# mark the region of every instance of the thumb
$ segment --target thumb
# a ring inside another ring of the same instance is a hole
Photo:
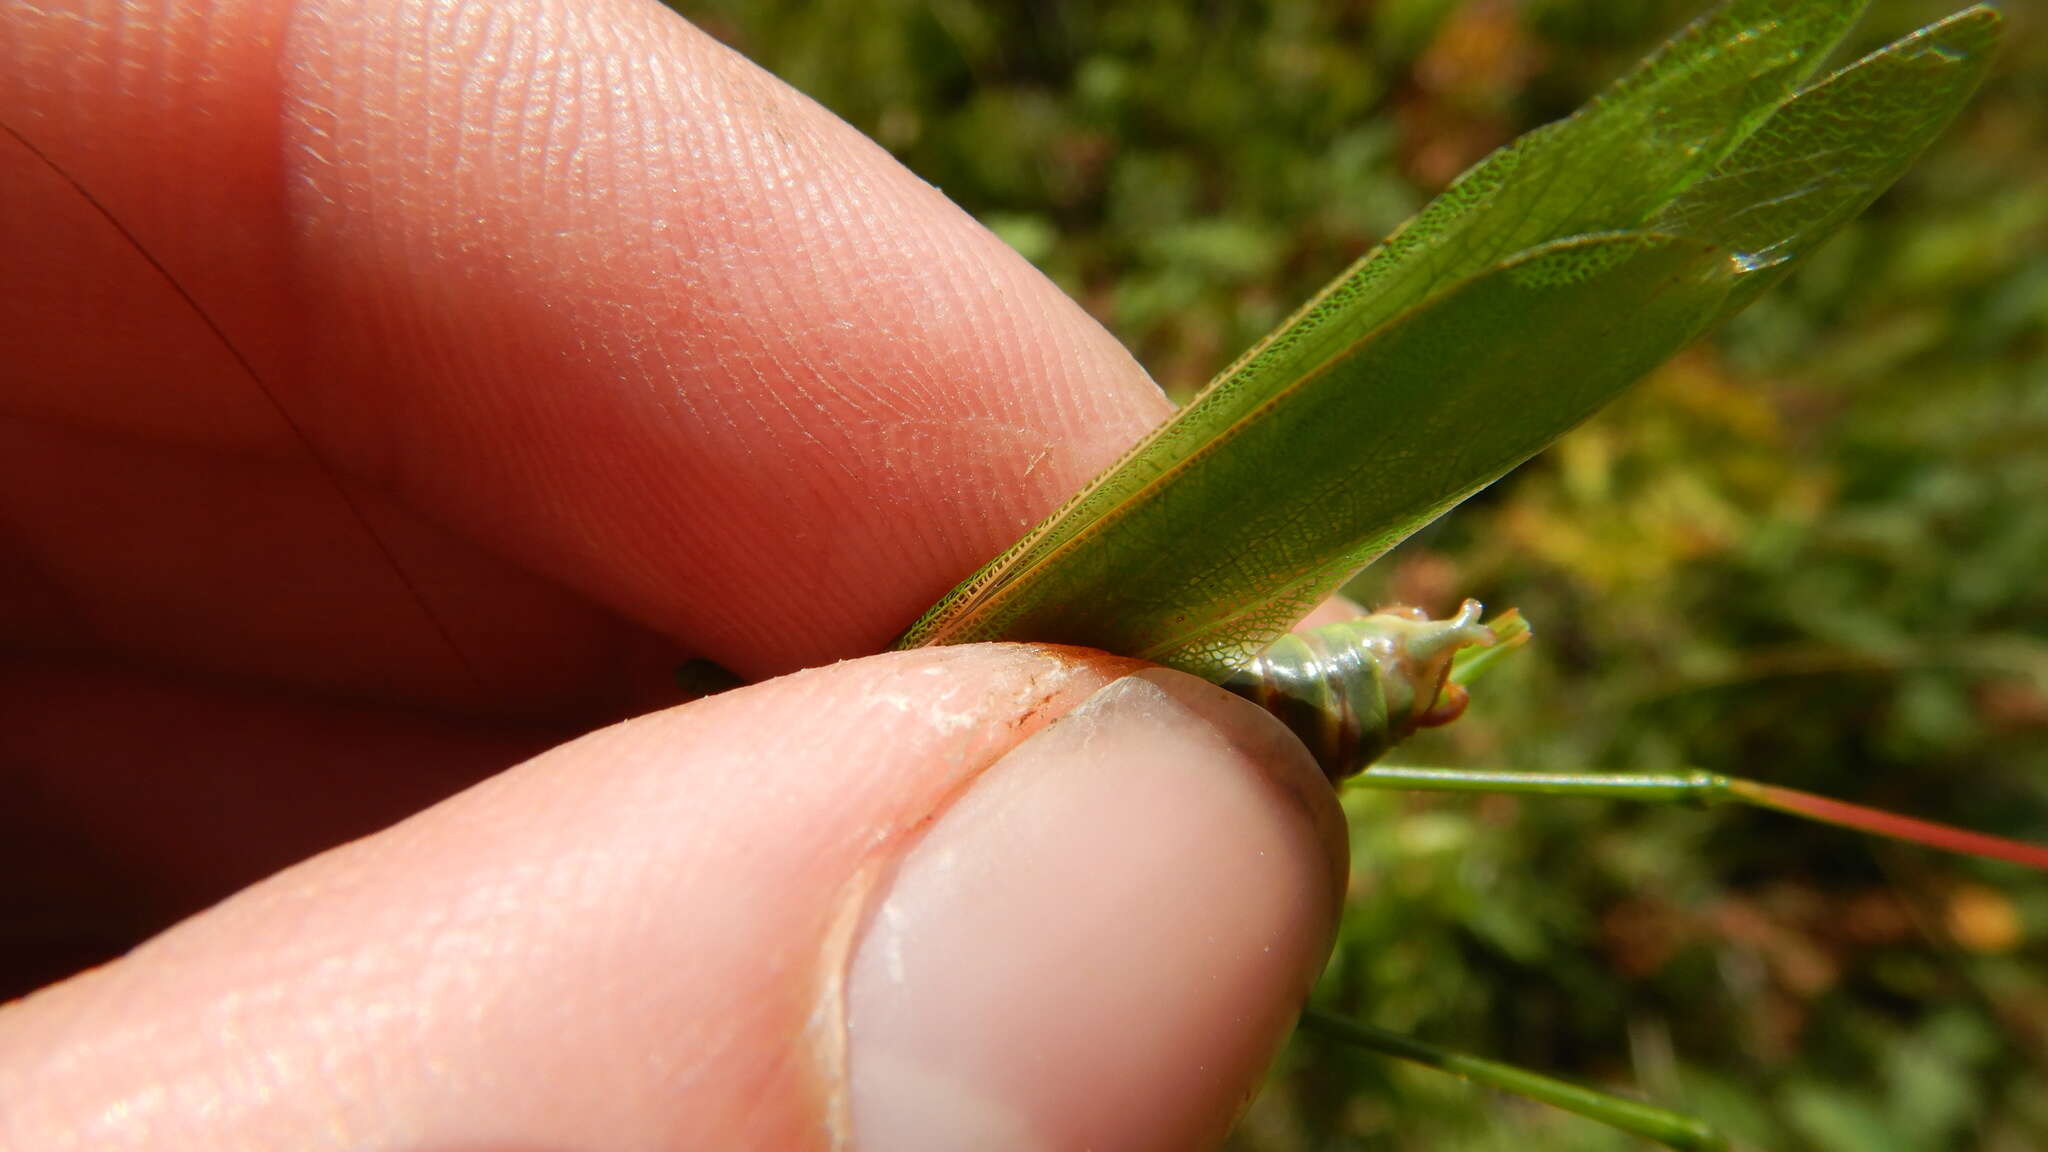
[[[774,1147],[1180,1148],[1219,1139],[1258,1081],[1322,962],[1335,921],[1346,852],[1333,796],[1300,746],[1255,708],[1191,678],[1073,649],[980,646],[893,654],[806,672],[603,730],[544,755],[387,831],[308,861],[175,928],[123,959],[0,1011],[0,1144],[44,1148]]]

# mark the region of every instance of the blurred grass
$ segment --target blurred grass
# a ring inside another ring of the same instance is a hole
[[[1404,760],[1554,770],[1701,767],[1795,785],[2013,835],[2048,841],[2048,183],[2048,12],[2010,4],[2008,42],[1993,81],[1948,139],[1808,270],[1549,453],[1410,542],[1359,581],[1359,596],[1446,609],[1467,593],[1532,616],[1539,642],[1486,683],[1469,719],[1404,751]],[[1355,794],[1352,905],[1319,1002],[1365,1020],[1704,1113],[1752,1146],[1830,1152],[2048,1146],[2048,879],[1746,812]],[[1485,151],[1572,108],[1700,6],[1675,0],[1390,0],[980,4],[957,0],[687,0],[683,12],[870,134],[1032,259],[1116,332],[1169,390],[1185,395]],[[1598,1149],[1636,1146],[1585,1122],[1304,1039],[1293,1045],[1233,1141],[1241,1149]],[[1858,39],[1869,48],[1942,14],[1954,4],[1878,0]]]

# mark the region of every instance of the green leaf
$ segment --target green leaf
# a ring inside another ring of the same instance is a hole
[[[1623,233],[1567,240],[1539,248],[1439,296],[1274,394],[1268,403],[1167,467],[1049,550],[1039,551],[960,601],[972,609],[929,619],[905,643],[946,643],[1015,636],[1098,646],[1210,675],[1227,671],[1269,640],[1347,574],[1539,449],[1692,338],[1733,285],[1734,267],[1723,251],[1692,241]]]

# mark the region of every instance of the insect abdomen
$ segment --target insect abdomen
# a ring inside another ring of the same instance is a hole
[[[1453,657],[1464,647],[1493,645],[1496,635],[1478,620],[1482,609],[1478,601],[1465,600],[1454,617],[1433,621],[1419,609],[1399,607],[1281,637],[1222,684],[1270,711],[1305,742],[1332,781],[1359,772],[1417,730],[1451,722],[1463,712],[1467,700],[1462,689],[1448,682]]]

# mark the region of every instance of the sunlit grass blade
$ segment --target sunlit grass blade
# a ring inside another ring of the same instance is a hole
[[[1742,254],[1749,270],[1723,307],[1731,315],[1790,272],[1798,260],[1855,217],[1892,184],[1959,113],[1982,82],[1997,43],[2001,21],[1998,11],[1981,5],[1952,15],[1860,60],[1794,96],[1712,172],[1663,209],[1651,223],[1658,230],[1701,238]]]
[[[1515,794],[1699,804],[1740,803],[1959,854],[1998,859],[2048,871],[2048,846],[1967,830],[1751,780],[1706,772],[1662,773],[1540,773],[1381,764],[1349,780],[1345,786],[1373,789]]]
[[[1728,1149],[1728,1140],[1703,1120],[1499,1062],[1463,1053],[1313,1009],[1303,1015],[1300,1025],[1303,1031],[1358,1048],[1434,1068],[1473,1082],[1550,1105],[1685,1152]]]
[[[1034,556],[1025,578],[968,587],[913,628],[905,645],[1008,638],[1087,644],[1218,677],[1240,664],[1354,570],[1547,444],[1693,338],[1722,301],[1736,274],[1726,252],[1690,241],[1622,234],[1552,244],[1479,276],[1379,330],[1318,370],[1291,382],[1256,410],[1079,526],[1060,547]]]

